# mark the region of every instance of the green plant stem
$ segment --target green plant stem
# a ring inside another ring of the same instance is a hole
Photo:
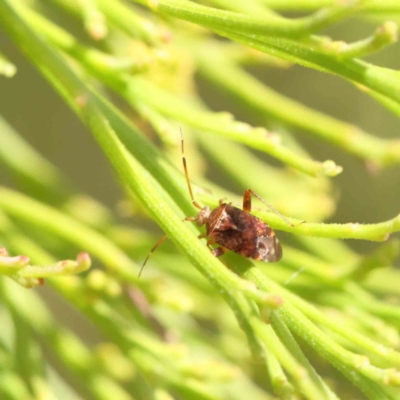
[[[305,223],[299,220],[291,220],[295,227],[291,227],[277,216],[271,213],[266,213],[255,211],[255,214],[266,220],[271,226],[297,234],[333,238],[345,238],[362,239],[380,241],[387,239],[391,232],[395,232],[400,230],[400,216],[394,218],[388,221],[376,224],[365,224],[365,225],[353,223],[343,224],[325,224]],[[160,171],[160,167],[155,169],[156,166],[153,162],[150,166],[148,157],[143,157],[143,153],[137,151],[137,146],[128,146],[131,150],[137,152],[140,160],[145,164],[148,169],[153,171],[157,176],[163,176],[164,184],[170,191],[174,186],[165,182],[170,180],[166,177],[165,170]],[[124,135],[124,143],[131,142],[132,137],[128,135]],[[184,186],[181,179],[179,189],[183,195]],[[176,172],[171,172],[172,176],[176,176]],[[134,83],[139,87],[139,80]],[[150,86],[145,86],[147,92]],[[141,143],[139,146],[149,146]],[[154,150],[149,150],[149,154],[154,152]],[[182,201],[182,196],[179,196],[180,201]],[[129,128],[124,126],[124,130]],[[172,169],[165,166],[170,171]],[[185,200],[183,204],[188,204]],[[142,92],[146,91],[143,88]],[[185,192],[184,197],[187,197]]]
[[[57,289],[68,299],[86,314],[104,333],[114,343],[118,343],[120,348],[132,363],[151,376],[155,376],[163,383],[173,387],[180,392],[186,394],[186,398],[193,398],[201,400],[217,400],[217,397],[203,384],[193,379],[188,379],[183,368],[183,364],[179,353],[171,347],[164,343],[156,341],[152,336],[138,329],[133,329],[130,323],[116,314],[112,306],[99,298],[94,301],[84,294],[86,289],[84,285],[75,285],[75,286],[59,284],[55,282]],[[156,363],[157,368],[153,368]]]
[[[382,370],[364,363],[367,359],[356,355],[342,348],[310,322],[287,300],[278,312],[271,313],[271,321],[272,325],[275,329],[277,319],[281,319],[295,332],[302,337],[323,356],[365,393],[368,398],[372,400],[383,399],[387,400],[391,398],[382,391],[378,384],[382,384],[382,379],[386,383],[387,375],[393,373],[389,370]],[[249,268],[243,274],[262,287],[273,288],[280,292],[276,284],[271,281],[254,268]],[[395,381],[398,379],[393,376]]]
[[[140,281],[135,272],[135,264],[120,250],[111,242],[98,233],[88,228],[79,222],[47,206],[9,189],[0,188],[0,205],[4,210],[26,222],[32,223],[57,235],[70,241],[78,246],[83,246],[90,252],[97,255],[108,267],[126,281],[136,285],[141,285]],[[251,298],[261,303],[268,302],[272,306],[277,306],[281,302],[276,297],[263,293],[257,291],[253,285],[245,281],[239,279],[233,274],[229,272],[223,267],[220,266],[218,262],[196,237],[194,241],[197,247],[205,251],[221,270],[222,274],[219,278],[224,283],[222,287],[226,291],[225,284],[230,281],[238,292],[242,290]],[[179,230],[179,225],[184,226],[178,217],[177,219],[178,223],[175,229]],[[206,263],[206,268],[210,270],[208,273],[212,275],[210,268]]]
[[[83,247],[100,259],[111,270],[115,272],[125,280],[132,283],[139,284],[137,276],[135,272],[137,268],[136,264],[114,244],[99,233],[87,227],[82,223],[67,216],[61,212],[21,194],[5,188],[0,188],[1,196],[3,202],[0,201],[2,209],[24,221],[38,226],[74,244],[78,247]]]
[[[371,36],[353,43],[338,42],[330,41],[326,42],[322,39],[321,46],[322,50],[326,50],[331,53],[342,59],[359,58],[373,53],[397,41],[398,37],[398,29],[397,24],[391,21],[387,21],[376,29],[375,33]]]
[[[371,400],[395,400],[388,395],[374,382],[370,381],[362,376],[360,373],[355,372],[352,368],[348,368],[342,364],[341,365],[332,360],[330,360],[334,366],[338,368],[345,376],[364,392],[365,395]],[[282,323],[281,319],[277,316],[273,314],[271,317],[271,323],[274,329],[281,335],[282,333],[280,330]],[[331,398],[335,398],[333,393]],[[327,388],[327,389],[329,393],[329,388]]]
[[[7,78],[11,78],[16,74],[17,70],[16,66],[7,59],[1,51],[0,54],[0,75],[2,75],[6,77]]]
[[[255,308],[254,307],[249,307],[248,303],[244,297],[238,292],[235,297],[228,297],[228,302],[232,308],[236,315],[242,329],[248,338],[249,345],[256,359],[264,360],[263,351],[255,334],[250,321],[250,319],[255,317],[249,317],[249,315],[254,314]],[[7,230],[9,238],[14,247],[19,247],[30,248],[31,252],[30,253],[41,259],[47,260],[44,262],[50,262],[51,258],[37,250],[28,243],[28,247],[26,240],[17,233],[13,231],[12,227],[8,225]],[[63,285],[56,285],[60,290],[66,290]],[[78,369],[84,368],[81,364]],[[55,223],[60,222],[56,219]],[[82,354],[83,349],[79,350]],[[42,212],[41,215],[45,215]],[[55,284],[53,280],[53,286]]]
[[[350,224],[345,224],[341,225],[337,224],[323,225],[316,226],[315,224],[304,224],[299,221],[293,221],[297,228],[292,231],[295,233],[304,234],[327,237],[356,238],[360,238],[372,240],[383,240],[387,237],[389,233],[393,232],[399,229],[398,218],[392,220],[385,223],[368,225]],[[151,92],[152,96],[149,95],[149,87],[147,84],[142,90],[138,90],[139,83],[137,80],[134,85],[132,81],[132,87],[135,86],[136,93],[147,93],[148,98],[155,99],[159,102],[160,101],[161,91]],[[274,221],[272,226],[279,226],[280,229],[287,230],[291,230],[291,228],[276,217],[276,225]],[[164,101],[165,106],[170,108],[171,112],[175,112],[182,104],[172,107],[171,98],[169,98]],[[204,121],[203,114],[198,115],[194,114],[193,116],[193,120]],[[215,116],[213,123],[215,126]],[[275,217],[271,215],[273,219]],[[196,116],[199,118],[194,118]]]
[[[373,35],[365,39],[352,43],[346,43],[342,41],[334,41],[322,37],[312,36],[310,42],[320,44],[322,49],[330,52],[343,59],[348,58],[362,57],[380,50],[385,47],[397,41],[397,25],[391,21],[387,21],[378,28]],[[244,5],[236,5],[236,3],[223,0],[214,0],[213,2],[226,9],[241,12],[246,14],[250,14],[261,16],[265,15],[268,17],[272,15],[276,16],[279,15],[259,2],[248,2]]]
[[[327,293],[321,296],[318,296],[318,302],[323,303],[335,309],[341,309],[346,314],[341,316],[341,323],[345,324],[355,330],[360,330],[365,331],[368,335],[373,337],[375,341],[381,343],[388,348],[398,348],[400,343],[400,337],[395,327],[389,325],[382,319],[373,315],[368,312],[363,310],[359,304],[354,304],[354,299],[349,296],[345,296],[341,293]],[[392,362],[398,365],[398,360]],[[384,348],[382,352],[387,351]],[[352,343],[349,339],[348,343]]]
[[[45,367],[43,363],[43,355],[38,343],[33,339],[31,327],[30,327],[14,312],[13,319],[15,330],[15,350],[16,366],[20,375],[28,385],[32,395],[36,398],[57,399],[56,393],[53,393],[46,381],[45,371]]]
[[[208,41],[208,42],[214,47],[218,48],[220,52],[224,55],[224,57],[239,65],[253,65],[269,67],[279,69],[287,69],[292,67],[292,63],[270,55],[256,51],[250,48],[245,48],[240,44],[233,42]],[[181,38],[177,36],[176,40],[186,39],[189,40],[194,39],[185,34],[185,38]],[[198,50],[191,48],[191,54]],[[191,35],[192,37],[193,31]]]
[[[241,2],[233,2],[229,0],[212,0],[208,2],[214,4],[221,8],[226,9],[240,13],[252,15],[256,15],[259,17],[276,17],[279,15],[273,11],[265,6],[261,2],[257,1],[249,0],[245,3]]]
[[[271,15],[268,19],[266,14],[261,18],[254,15],[247,15],[204,6],[195,3],[190,1],[178,0],[159,0],[155,1],[147,0],[136,0],[138,3],[143,4],[160,13],[208,26],[237,30],[250,33],[257,33],[267,35],[296,36],[313,32],[321,29],[335,22],[336,20],[349,15],[358,9],[359,1],[351,1],[320,10],[310,16],[294,19],[288,19],[278,16]]]
[[[150,45],[157,46],[161,43],[168,40],[170,35],[166,30],[162,31],[154,25],[150,23],[148,19],[143,18],[139,13],[134,11],[131,7],[127,7],[123,2],[117,1],[111,2],[107,0],[96,0],[96,1],[103,12],[112,23],[128,35],[141,39]],[[63,1],[64,5],[67,2]],[[69,0],[67,3],[71,3]]]
[[[19,294],[17,290],[4,282],[2,297],[6,299],[10,308],[38,334],[44,337],[63,364],[76,373],[81,382],[83,392],[90,391],[96,398],[105,400],[113,396],[113,399],[130,400],[132,394],[138,389],[138,385],[125,384],[123,389],[114,379],[114,375],[109,373],[108,368],[101,366],[86,345],[75,335],[54,321],[45,303],[32,291]],[[39,262],[48,263],[54,262],[54,258],[24,235],[15,227],[11,225],[8,230],[7,240],[12,248],[17,251],[28,249],[33,258]],[[60,293],[73,291],[75,287],[82,285],[82,280],[76,277],[71,279],[55,280],[49,280],[48,283]],[[79,294],[83,299],[86,295],[93,296],[90,287],[85,290],[85,294]],[[124,366],[117,363],[113,360],[108,360],[114,362],[114,367],[121,371]],[[81,301],[75,301],[75,305],[79,308]],[[149,390],[145,398],[152,398]],[[129,389],[129,396],[125,391]]]
[[[372,136],[349,124],[344,123],[314,111],[285,98],[262,86],[252,77],[236,68],[226,60],[222,59],[218,52],[207,46],[207,51],[200,52],[199,63],[205,70],[208,76],[218,83],[241,96],[261,111],[266,112],[285,122],[309,131],[332,143],[366,159],[370,159],[382,165],[388,165],[400,162],[399,152],[394,149],[400,147],[400,141],[396,140],[386,141]],[[226,128],[228,121],[223,119],[217,120],[214,115],[196,110],[179,100],[144,81],[133,81],[128,78],[116,78],[111,72],[104,75],[104,68],[108,65],[101,61],[108,58],[112,64],[112,59],[93,50],[88,50],[78,45],[74,39],[58,28],[29,11],[29,21],[45,33],[47,37],[69,54],[84,62],[85,66],[102,78],[103,82],[108,84],[121,93],[134,105],[141,105],[140,101],[144,101],[160,112],[200,129],[204,129],[218,133],[258,149],[262,149],[277,158],[307,173],[314,174],[324,172],[328,174],[336,174],[339,170],[329,163],[319,164],[298,156],[264,137],[259,137],[256,133],[244,132],[240,124],[236,127],[233,123],[231,128]],[[222,69],[213,68],[217,59]]]
[[[294,304],[296,304],[297,309],[314,322],[320,324],[352,342],[357,343],[358,346],[375,354],[388,363],[400,367],[400,353],[392,349],[386,347],[370,339],[366,335],[361,334],[347,326],[343,326],[325,315],[316,308],[299,297],[291,293],[287,290],[281,287],[276,292],[282,295],[286,299],[290,300]],[[362,291],[362,289],[358,289],[356,285],[351,283],[346,283],[344,290],[348,291],[351,286],[353,291]],[[257,276],[262,277],[262,274],[253,269],[253,277]],[[270,280],[267,283],[273,285],[275,289],[277,289],[276,284]],[[362,302],[360,302],[361,308],[362,306]]]
[[[285,346],[278,337],[272,327],[258,321],[255,324],[255,328],[260,338],[265,344],[268,350],[274,354],[283,366],[293,378],[298,391],[304,395],[307,399],[314,400],[318,400],[322,398],[331,399],[338,399],[324,384],[321,378],[316,373],[298,347],[292,337],[291,340],[291,347],[296,347],[297,351],[296,356],[292,354],[288,347]],[[296,359],[300,354],[302,359]],[[288,331],[285,334],[290,335]],[[286,335],[286,342],[288,338]]]
[[[185,102],[177,99],[151,85],[150,82],[137,82],[132,81],[129,88],[125,91],[124,95],[133,105],[139,101],[144,101],[159,112],[169,117],[190,125],[195,128],[204,130],[218,134],[230,139],[244,144],[260,151],[264,151],[282,162],[310,175],[315,176],[325,175],[328,176],[335,176],[341,172],[342,168],[330,160],[323,162],[317,162],[298,155],[294,152],[284,146],[280,145],[278,137],[262,128],[253,128],[239,122],[230,122],[222,117],[217,119],[213,113],[196,110],[194,107],[185,105]]]
[[[369,293],[361,287],[350,281],[349,281],[345,288],[346,292],[358,300],[359,306],[370,312],[371,312],[385,319],[391,319],[393,323],[400,327],[400,312],[399,308],[395,305],[387,304],[377,300]]]
[[[21,377],[17,374],[13,372],[2,370],[0,373],[0,394],[4,395],[7,400],[18,400],[22,399],[27,400],[35,400],[34,398],[27,388],[25,383]],[[9,356],[11,357],[11,353]]]
[[[309,322],[291,303],[289,299],[292,295],[286,293],[274,283],[254,268],[249,268],[243,274],[262,287],[268,288],[282,294],[286,300],[282,307],[271,315],[271,322],[274,327],[274,318],[280,318],[294,331],[303,338],[323,356],[351,380],[371,399],[386,399],[390,398],[383,393],[377,384],[387,384],[391,381],[393,385],[400,385],[400,374],[394,371],[377,368],[370,365],[367,358],[352,353],[344,349],[323,333],[314,325]],[[298,303],[296,299],[296,305],[300,305],[301,299]],[[325,318],[327,323],[329,323],[328,318]],[[366,378],[360,378],[362,374]],[[354,370],[357,371],[353,376]]]
[[[170,178],[167,171],[163,170],[156,161],[160,156],[149,159],[150,155],[155,153],[155,149],[138,134],[113,107],[98,97],[95,93],[90,91],[56,54],[46,44],[39,40],[33,31],[18,16],[6,0],[0,0],[0,20],[7,31],[28,54],[62,94],[84,122],[90,128],[106,154],[128,187],[139,198],[166,233],[193,263],[226,298],[235,296],[237,292],[242,292],[247,297],[263,304],[268,303],[272,308],[280,305],[280,299],[273,295],[258,291],[254,285],[239,278],[222,265],[194,235],[187,225],[183,223],[157,189],[156,181],[148,174],[155,173],[160,183],[165,176],[168,182],[163,182],[170,191],[174,183]],[[133,153],[128,152],[127,147],[121,143],[118,135],[125,138],[124,142]],[[131,145],[133,137],[141,143],[135,147]],[[179,199],[188,205],[186,194]],[[146,165],[151,166],[147,171]],[[143,159],[144,165],[140,164]]]
[[[310,175],[321,175],[334,176],[341,172],[341,167],[336,165],[333,161],[317,162],[301,156],[281,145],[276,135],[272,135],[263,128],[253,128],[246,124],[231,120],[231,117],[225,114],[217,116],[213,113],[204,111],[197,108],[157,87],[150,82],[139,78],[134,79],[127,75],[116,75],[112,70],[107,68],[107,63],[112,63],[112,59],[97,51],[83,47],[70,35],[45,19],[25,8],[20,8],[28,22],[44,33],[49,40],[80,62],[106,84],[111,87],[135,107],[143,108],[143,103],[149,107],[164,115],[190,125],[198,129],[203,129],[226,137],[245,144],[258,150],[264,151],[283,162]]]
[[[294,389],[292,384],[288,380],[277,357],[271,353],[272,354],[268,354],[266,360],[267,368],[271,383],[274,389],[274,392],[283,400],[290,400],[295,399],[294,394]]]
[[[64,59],[58,57],[57,50],[43,43],[15,13],[10,0],[0,0],[0,20],[5,30],[27,53],[90,129],[115,167],[121,179],[141,202],[175,243],[215,288],[202,294],[212,298],[223,297],[234,313],[256,358],[263,358],[268,350],[274,355],[265,361],[278,393],[291,398],[293,393],[283,372],[283,367],[293,378],[296,389],[310,399],[336,399],[336,395],[327,388],[302,354],[291,332],[296,333],[340,371],[372,400],[390,400],[389,386],[400,386],[400,373],[392,368],[400,364],[400,354],[367,338],[362,334],[330,317],[284,289],[264,275],[247,260],[236,262],[235,255],[227,256],[232,262],[232,269],[250,280],[242,280],[221,265],[195,237],[192,228],[181,223],[182,210],[188,209],[193,212],[183,179],[158,152],[107,103],[86,85],[73,73]],[[80,278],[54,281],[54,287],[99,327],[107,338],[120,345],[125,357],[161,385],[171,388],[183,398],[205,400],[216,400],[220,398],[182,359],[166,344],[154,339],[152,332],[140,328],[145,322],[126,318],[131,315],[123,303],[100,291],[91,290],[90,284]],[[102,237],[59,212],[7,189],[0,189],[0,208],[23,223],[36,225],[46,231],[80,246],[87,245],[96,252],[104,263],[111,264],[117,279],[144,286],[135,276],[135,264],[122,252]],[[66,364],[83,376],[87,377],[91,391],[101,399],[110,397],[126,400],[131,394],[101,371],[93,371],[93,362],[97,361],[77,339],[58,331],[59,327],[52,326],[43,336],[49,333]],[[396,326],[399,322],[399,311],[393,306],[386,305],[365,293],[358,285],[345,280],[336,283],[336,276],[330,277],[338,270],[318,272],[326,263],[305,257],[289,248],[286,268],[310,265],[309,271],[333,293],[340,291],[342,299],[351,299],[359,309],[386,313]],[[165,117],[157,107],[157,101],[142,94],[147,87],[144,80],[115,77],[106,64],[101,72],[101,57],[87,57],[86,49],[79,47],[77,54],[84,66],[94,65],[101,80],[113,82],[116,91],[130,95],[132,105],[143,100],[155,115]],[[400,230],[400,216],[384,223],[365,226],[354,224],[332,225],[299,223],[294,228],[286,227],[296,233],[304,229],[307,233],[349,234],[347,228],[361,236],[383,239],[391,232]],[[41,325],[41,313],[32,314],[32,303],[24,308],[30,313],[29,326]],[[11,243],[21,239],[16,231],[2,226],[0,230]],[[227,329],[232,322],[223,316],[214,325]],[[347,273],[357,256],[351,255],[344,263]],[[367,357],[353,351],[372,354],[373,366]],[[9,297],[16,301],[21,297],[10,290]],[[212,121],[217,125],[226,123],[223,117]],[[128,85],[136,83],[140,86],[138,93]],[[174,268],[178,267],[182,257],[176,257]],[[304,281],[310,285],[314,278],[309,276]],[[271,310],[279,305],[282,298],[285,302],[281,308]],[[260,212],[269,221],[271,213]],[[216,204],[215,198],[208,198],[207,203]],[[338,257],[346,258],[346,251],[341,251]],[[361,331],[368,329],[367,324],[359,326]],[[212,310],[214,318],[218,318],[217,310]],[[238,266],[245,265],[245,273]],[[269,318],[271,326],[264,325]],[[324,299],[335,301],[333,296]],[[191,110],[201,110],[191,105]],[[19,244],[29,241],[26,237]],[[335,253],[332,258],[337,262]]]
[[[105,107],[109,119],[116,128],[118,137],[121,139],[127,149],[134,154],[143,165],[153,176],[157,176],[157,179],[175,201],[168,203],[178,211],[177,202],[184,213],[188,215],[193,210],[193,206],[187,196],[187,188],[181,174],[177,174],[175,169],[171,167],[170,163],[158,152],[156,148],[149,143],[138,130],[133,127],[130,122],[114,109],[110,109],[107,103],[99,100],[96,105],[100,110],[100,114]],[[61,94],[73,109],[83,117],[85,116],[83,112],[89,94],[89,90],[72,72],[64,60],[59,57],[55,50],[46,48],[47,52],[42,54],[35,47],[29,50],[38,60],[37,65],[48,78],[59,90]],[[103,63],[102,69],[110,80],[117,76],[114,72],[108,70]],[[57,79],[52,72],[56,70],[63,84],[59,83]],[[40,47],[44,45],[37,37],[35,42]],[[21,13],[28,8],[18,6],[18,9]],[[121,83],[121,79],[115,78],[116,82]],[[94,51],[94,57],[97,57],[98,52]],[[88,57],[91,57],[93,53],[91,51]],[[123,89],[119,86],[119,90]]]
[[[270,225],[278,229],[294,233],[300,235],[313,236],[327,238],[358,239],[377,241],[384,241],[388,239],[391,233],[400,231],[400,214],[394,218],[381,223],[371,224],[349,223],[341,224],[329,223],[331,224],[311,223],[293,219],[289,220],[294,226],[293,228],[274,214],[264,211],[254,210],[254,214],[264,220],[267,220]]]
[[[258,310],[253,304],[247,301],[242,295],[238,293],[235,297],[228,298],[228,303],[234,312],[241,328],[245,334],[254,359],[264,361],[264,351],[259,339],[256,334],[252,325],[252,320],[257,318],[257,314]]]
[[[330,193],[330,180],[319,177],[318,180],[299,174],[294,171],[283,170],[269,165],[255,157],[249,150],[232,141],[204,132],[196,136],[196,140],[204,151],[209,155],[219,170],[223,171],[237,187],[241,191],[248,186],[262,197],[268,200],[278,210],[283,214],[297,216],[306,220],[321,221],[333,214],[334,205]],[[249,171],[262,171],[262,176],[268,179],[268,185],[266,185],[264,179],[260,179],[260,174],[249,174]],[[237,160],[240,160],[247,168],[237,168]],[[297,193],[297,197],[293,199],[293,192]],[[224,194],[228,199],[231,195]],[[224,149],[223,153],[220,149]]]
[[[97,368],[93,369],[93,365],[95,361],[92,354],[85,344],[81,341],[73,334],[57,325],[51,316],[49,311],[40,298],[33,292],[28,295],[16,295],[16,290],[4,281],[2,284],[2,294],[13,313],[46,339],[50,344],[61,361],[77,374],[82,380],[82,384],[99,399],[105,400],[111,398],[121,400],[130,400],[131,396],[117,383],[101,372]]]
[[[263,4],[275,10],[286,11],[310,11],[324,7],[331,6],[336,3],[336,0],[265,0],[261,0]],[[379,12],[386,13],[400,13],[400,4],[395,0],[366,0],[360,6],[360,12],[364,12],[375,13]]]
[[[392,150],[393,146],[400,147],[400,140],[384,140],[373,136],[351,124],[340,121],[311,109],[283,96],[264,85],[255,78],[230,62],[227,58],[222,58],[219,52],[213,51],[212,45],[207,45],[207,51],[198,46],[201,50],[195,53],[202,73],[215,84],[234,94],[261,113],[266,113],[288,125],[302,129],[349,152],[365,159],[370,159],[384,166],[400,162],[400,153]],[[222,68],[213,68],[216,62]]]
[[[107,36],[108,30],[104,16],[98,8],[97,1],[95,0],[81,0],[76,4],[78,5],[82,20],[84,21],[84,25],[89,34],[95,39],[98,40],[102,39]]]
[[[232,21],[236,21],[236,15],[232,16],[227,12],[223,11],[226,21],[215,20],[212,16],[214,12],[210,12],[210,19],[204,19],[202,13],[196,14],[197,8],[192,8],[192,3],[187,1],[173,0],[167,0],[154,3],[157,10],[176,17],[193,21],[235,41],[262,51],[301,65],[341,76],[346,79],[363,85],[384,96],[399,103],[400,99],[400,79],[398,71],[380,67],[358,60],[337,61],[336,57],[331,56],[316,48],[288,39],[271,36],[261,36],[256,32],[246,33],[240,23],[237,27]],[[142,2],[151,7],[151,2],[144,1]],[[355,7],[350,1],[348,7]],[[187,13],[186,8],[190,9],[192,13]],[[308,26],[307,33],[312,33]],[[264,19],[262,23],[264,27],[266,23]],[[282,19],[277,19],[278,24]],[[217,15],[221,10],[217,10]]]
[[[149,81],[130,80],[129,85],[123,92],[124,97],[133,105],[141,101],[144,102],[162,114],[196,128],[215,133],[253,148],[267,153],[286,164],[291,166],[301,171],[314,176],[324,175],[329,176],[335,176],[341,172],[342,168],[330,160],[323,162],[317,162],[298,155],[294,152],[280,144],[277,135],[270,133],[262,128],[252,128],[251,126],[235,121],[231,121],[223,115],[216,117],[214,113],[202,111],[153,86]]]
[[[269,53],[298,64],[324,72],[329,72],[333,74],[338,75],[348,80],[365,86],[383,96],[398,103],[400,102],[400,95],[398,90],[400,86],[400,81],[398,71],[393,70],[376,66],[357,59],[355,60],[339,61],[335,57],[324,54],[321,50],[286,39],[278,38],[263,38],[255,35],[251,36],[230,31],[222,31],[218,30],[217,33],[243,44],[257,49],[263,52]]]
[[[137,9],[133,9],[122,2],[116,0],[111,3],[106,0],[96,0],[97,6],[106,17],[107,18],[107,22],[119,28],[121,31],[134,38],[142,40],[147,44],[153,46],[158,46],[163,42],[168,41],[170,37],[170,33],[167,31],[158,29],[154,24],[150,23],[148,19],[141,16]],[[47,3],[54,4],[70,13],[80,17],[81,9],[80,1],[60,0],[43,0]]]

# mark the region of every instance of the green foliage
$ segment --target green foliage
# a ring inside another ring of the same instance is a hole
[[[354,125],[313,110],[270,89],[244,69],[252,63],[272,68],[288,68],[294,63],[345,78],[400,116],[400,76],[398,71],[382,68],[360,59],[397,41],[397,23],[383,20],[390,11],[398,20],[400,5],[390,0],[329,1],[263,0],[239,1],[211,0],[202,4],[184,0],[142,0],[132,4],[120,1],[94,0],[0,1],[0,25],[90,130],[115,170],[137,215],[155,220],[176,247],[162,245],[152,256],[140,280],[139,267],[158,237],[139,228],[122,226],[114,212],[76,190],[67,177],[26,143],[6,122],[0,121],[0,160],[20,179],[21,191],[0,187],[0,280],[1,312],[5,327],[0,336],[0,394],[7,399],[71,398],[116,399],[309,399],[397,399],[400,394],[400,342],[399,273],[392,266],[400,247],[392,238],[367,257],[355,252],[338,239],[387,240],[391,233],[400,231],[400,215],[377,224],[322,222],[333,215],[336,201],[331,180],[344,170],[332,160],[314,161],[290,133],[298,128],[379,169],[400,164],[400,139],[380,139]],[[238,188],[255,190],[286,216],[255,208],[253,213],[278,230],[288,231],[282,262],[272,266],[228,253],[219,260],[213,257],[194,226],[181,220],[194,213],[181,166],[179,126],[183,126],[191,177],[202,186],[193,185],[196,201],[214,208],[222,196],[240,204],[240,198],[207,181],[192,155],[199,147]],[[101,337],[99,344],[85,343],[62,316],[52,312],[49,301],[9,280],[27,287],[41,285],[44,279],[51,289],[84,315]],[[251,111],[263,126],[256,127],[225,112],[213,113],[195,88],[195,72]],[[323,36],[321,30],[351,17],[357,23],[368,18],[381,21],[371,36],[350,44]],[[71,28],[55,24],[49,15],[71,13],[87,32],[86,42]],[[133,123],[107,98],[105,88],[124,99],[136,116]],[[81,275],[91,264],[85,252],[74,261],[58,261],[77,249],[85,249],[100,265]],[[265,153],[279,161],[284,167],[273,167],[260,160],[249,148]],[[0,73],[11,78],[16,67],[1,54]],[[279,11],[309,12],[304,17],[286,18]],[[46,353],[50,349],[60,364],[54,367]],[[158,148],[144,133],[157,134]],[[278,126],[275,133],[264,126]],[[268,186],[259,176],[268,176]]]

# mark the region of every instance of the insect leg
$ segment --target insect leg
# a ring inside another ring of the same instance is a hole
[[[212,250],[210,246],[216,243],[214,239],[210,239],[208,240],[207,241],[207,245],[210,249],[211,250]]]
[[[226,248],[222,247],[218,247],[218,248],[211,250],[211,252],[215,257],[219,257],[228,251]]]
[[[250,189],[249,189],[245,191],[243,199],[243,211],[249,212],[250,214],[251,210],[251,197],[252,193],[254,196],[254,192]],[[258,197],[257,194],[256,197]]]
[[[142,265],[142,266],[139,272],[138,277],[140,277],[143,270],[149,258],[154,251],[164,242],[167,237],[167,235],[165,235],[161,238],[160,238],[150,251]]]
[[[251,197],[252,195],[259,199],[262,202],[272,211],[282,219],[289,225],[292,227],[294,226],[290,221],[276,210],[276,209],[260,196],[250,189],[247,189],[244,194],[243,201],[243,211],[250,212],[251,212]]]

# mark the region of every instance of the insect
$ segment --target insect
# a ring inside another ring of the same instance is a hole
[[[193,205],[200,210],[196,217],[186,217],[185,220],[195,222],[200,226],[206,225],[206,233],[199,235],[199,238],[207,238],[207,244],[214,256],[218,257],[230,250],[245,257],[260,261],[269,262],[278,262],[282,257],[282,249],[278,239],[272,229],[262,220],[251,214],[251,197],[255,196],[290,225],[293,226],[288,220],[251,189],[246,190],[243,197],[243,205],[242,209],[220,200],[218,207],[213,210],[208,206],[203,207],[195,200],[190,182],[184,148],[183,135],[181,131],[181,146],[183,167],[189,192]],[[143,264],[139,273],[140,275],[150,256],[168,236],[164,235],[155,245],[150,251]],[[211,246],[215,244],[220,246],[212,250]]]

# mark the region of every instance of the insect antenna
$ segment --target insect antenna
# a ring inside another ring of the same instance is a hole
[[[303,267],[296,271],[291,275],[284,281],[284,286],[287,286],[296,278],[303,272],[306,270],[306,267]]]
[[[194,197],[190,181],[188,172],[187,163],[184,151],[184,142],[182,128],[180,128],[181,139],[181,143],[182,159],[185,176],[188,188],[193,205],[197,208],[201,210],[203,207],[201,207],[199,203],[194,199]]]
[[[188,188],[192,202],[195,207],[199,209],[203,209],[200,205],[194,198],[190,181],[188,172],[186,159],[184,151],[184,141],[183,137],[182,128],[180,128],[181,139],[181,143],[182,159],[185,176]],[[150,251],[143,263],[140,269],[138,276],[139,279],[140,277],[142,272],[147,262],[150,257],[161,244],[167,239],[167,235],[164,235],[164,236],[160,238]],[[195,218],[191,217],[186,217],[185,221],[186,220],[195,220]]]
[[[160,238],[150,251],[143,263],[139,272],[138,277],[139,279],[146,264],[152,253],[154,253],[157,248],[167,239],[167,235],[164,235],[164,236]]]
[[[294,225],[284,216],[280,213],[270,204],[260,196],[253,191],[251,190],[252,195],[253,195],[266,205],[269,209],[277,215],[284,221],[289,225],[292,227],[294,227]]]

